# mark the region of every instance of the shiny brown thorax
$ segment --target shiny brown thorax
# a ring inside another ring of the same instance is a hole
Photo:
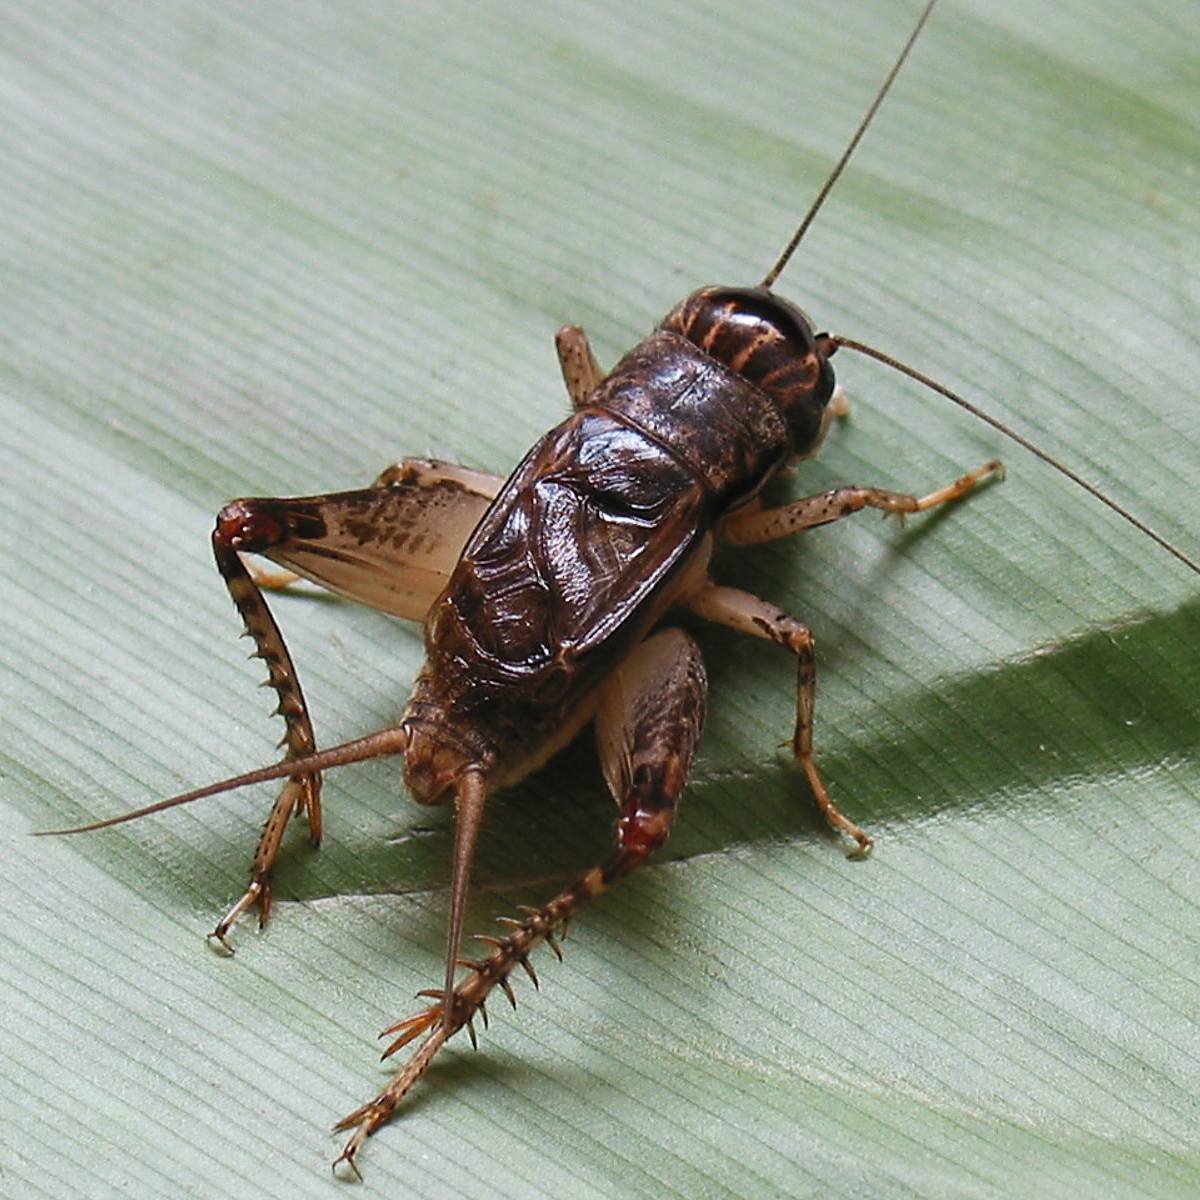
[[[457,775],[468,765],[486,770],[494,787],[520,778],[568,741],[591,714],[590,704],[601,681],[615,670],[672,602],[689,566],[707,555],[712,528],[724,514],[747,502],[788,459],[813,452],[822,434],[834,376],[805,316],[764,288],[711,288],[691,294],[624,358],[572,416],[542,437],[508,479],[475,530],[425,626],[427,657],[403,718],[412,738],[406,756],[406,779],[415,798],[425,803],[445,801]]]

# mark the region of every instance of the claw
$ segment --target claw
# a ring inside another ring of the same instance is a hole
[[[364,1182],[364,1178],[355,1160],[358,1146],[348,1143],[341,1153],[331,1164],[331,1170],[336,1174],[338,1166],[344,1163],[353,1173],[358,1182]]]
[[[331,1170],[336,1173],[338,1166],[344,1164],[351,1170],[358,1181],[363,1183],[363,1176],[356,1163],[356,1156],[363,1143],[384,1118],[378,1107],[378,1100],[373,1100],[337,1122],[332,1128],[337,1132],[357,1126],[354,1133],[347,1142],[338,1156],[331,1164]]]
[[[235,955],[235,949],[230,943],[218,927],[206,935],[205,939],[207,944],[218,953],[222,953],[229,957]]]
[[[536,989],[541,983],[529,957],[543,940],[561,960],[559,940],[565,932],[565,916],[608,884],[601,868],[596,868],[584,878],[584,882],[564,892],[543,909],[522,906],[523,919],[500,918],[513,932],[506,936],[474,935],[490,951],[485,959],[455,958],[455,963],[469,973],[446,988],[425,988],[416,994],[431,1002],[429,1007],[390,1026],[379,1036],[393,1038],[382,1056],[387,1058],[423,1036],[423,1040],[409,1049],[407,1059],[384,1090],[369,1103],[349,1114],[334,1127],[339,1130],[354,1129],[333,1167],[345,1167],[361,1179],[355,1160],[367,1138],[391,1118],[400,1103],[420,1078],[445,1044],[464,1026],[473,1048],[479,1049],[479,1031],[474,1021],[478,1015],[485,1031],[491,1023],[486,1004],[494,988],[499,987],[514,1010],[518,1005],[510,976],[518,963]],[[626,867],[625,858],[618,858],[618,866]]]
[[[854,861],[860,861],[868,858],[871,854],[873,849],[874,843],[873,839],[866,835],[861,836],[863,837],[857,839],[858,845],[854,849],[847,851],[847,858]]]
[[[225,952],[231,955],[235,952],[226,936],[241,916],[257,903],[260,907],[259,924],[260,929],[264,926],[269,918],[271,909],[271,889],[268,879],[262,876],[252,878],[245,892],[231,908],[207,937],[210,945],[214,941],[218,942]]]
[[[272,904],[272,892],[269,882],[264,880],[261,886],[258,899],[259,905],[258,928],[263,929],[266,925],[270,917]]]

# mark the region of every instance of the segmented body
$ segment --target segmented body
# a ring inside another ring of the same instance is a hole
[[[514,471],[470,538],[426,625],[427,658],[403,719],[415,736],[407,756],[409,785],[420,800],[440,800],[465,759],[484,768],[498,785],[521,777],[565,743],[590,716],[597,688],[673,602],[690,566],[702,566],[716,521],[753,496],[790,457],[814,448],[834,379],[803,316],[785,302],[760,290],[707,288],[691,295],[646,339],[629,352],[572,416],[542,437]]]

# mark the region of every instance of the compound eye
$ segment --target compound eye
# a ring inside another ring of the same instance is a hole
[[[799,308],[764,288],[707,287],[692,294],[670,313],[660,328],[680,334],[770,397],[790,426],[794,453],[806,454],[816,445],[822,426],[822,414],[835,386],[832,369],[818,348],[811,323]]]

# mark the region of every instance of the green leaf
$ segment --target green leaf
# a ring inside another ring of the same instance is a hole
[[[32,840],[30,830],[101,817],[273,759],[271,725],[205,542],[214,511],[231,495],[304,493],[366,484],[389,460],[424,453],[502,471],[566,408],[550,340],[559,323],[580,322],[610,363],[695,285],[760,279],[846,141],[916,16],[916,6],[641,3],[370,5],[64,3],[6,8],[1,22],[0,299],[3,902],[0,1192],[24,1196],[329,1194],[330,1124],[385,1079],[370,1039],[439,977],[449,853],[446,814],[413,808],[389,763],[345,769],[326,783],[328,840],[318,855],[292,830],[279,870],[276,916],[263,935],[242,927],[232,961],[207,952],[201,937],[242,887],[268,793],[236,793],[86,838]],[[778,748],[793,725],[793,664],[771,648],[701,629],[713,686],[709,733],[670,851],[576,923],[561,968],[546,956],[542,991],[494,1021],[478,1055],[452,1046],[362,1160],[372,1190],[411,1196],[1195,1196],[1200,1183],[1197,765],[1200,617],[1195,578],[1060,477],[902,377],[844,351],[835,361],[854,414],[779,496],[856,481],[922,492],[999,452],[1008,481],[903,530],[867,517],[718,561],[717,575],[801,614],[818,635],[820,763],[837,802],[879,837],[872,861],[848,863]],[[1194,13],[1181,3],[946,1],[779,288],[826,326],[900,355],[1019,427],[1195,555],[1200,548],[1197,156]],[[605,852],[612,814],[589,745],[582,743],[490,808],[471,923],[542,897]],[[422,654],[417,630],[341,602],[297,594],[275,602],[325,745],[382,726],[397,716]]]

